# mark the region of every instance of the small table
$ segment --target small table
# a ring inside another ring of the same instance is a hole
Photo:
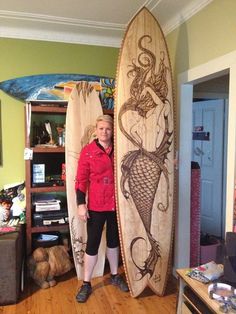
[[[208,288],[209,284],[205,284],[193,279],[186,275],[186,274],[189,269],[177,269],[176,272],[179,278],[179,291],[177,307],[177,314],[193,313],[192,312],[185,303],[185,302],[193,308],[198,313],[204,313],[202,314],[211,313],[222,313],[219,309],[219,302],[210,298],[208,294]],[[227,313],[233,313],[231,310]]]

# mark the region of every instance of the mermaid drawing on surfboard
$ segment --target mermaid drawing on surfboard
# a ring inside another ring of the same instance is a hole
[[[132,82],[130,86],[130,98],[121,106],[118,117],[119,128],[123,134],[136,149],[128,151],[124,156],[121,165],[121,170],[122,174],[120,182],[120,186],[122,193],[127,201],[132,201],[140,217],[144,227],[150,247],[149,255],[143,263],[143,265],[138,265],[133,254],[134,245],[139,241],[146,241],[143,236],[137,236],[133,238],[130,244],[130,253],[132,260],[138,271],[137,279],[141,279],[149,274],[150,278],[153,276],[157,263],[162,256],[160,244],[158,240],[152,234],[151,228],[153,211],[157,208],[152,208],[158,191],[161,176],[164,176],[166,187],[165,198],[156,204],[158,211],[165,212],[169,210],[170,185],[169,178],[168,155],[173,149],[173,118],[171,110],[171,106],[168,96],[167,71],[169,71],[165,64],[165,53],[161,52],[159,67],[158,72],[155,72],[156,62],[156,57],[150,50],[144,47],[144,43],[151,42],[152,38],[148,35],[144,35],[139,39],[138,44],[140,51],[136,63],[134,60],[130,66],[131,68],[127,73],[127,77],[132,78]],[[129,129],[123,125],[122,117],[128,114],[130,125]],[[160,280],[160,274],[153,279],[156,281]],[[148,134],[154,134],[155,132],[156,136],[149,136]]]

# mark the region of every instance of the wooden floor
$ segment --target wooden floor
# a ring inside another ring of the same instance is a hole
[[[81,281],[78,281],[74,271],[62,276],[57,278],[58,284],[54,287],[43,290],[30,281],[26,283],[24,291],[21,296],[19,302],[15,305],[0,306],[0,314],[77,314],[81,313],[94,314],[111,314],[115,313],[128,314],[161,314],[176,313],[177,282],[175,278],[171,278],[167,286],[166,296],[162,297],[156,296],[151,290],[147,289],[137,298],[131,297],[129,293],[122,292],[115,287],[109,284],[109,274],[99,278],[93,279],[92,283],[93,287],[93,292],[87,302],[83,304],[78,303],[75,298],[77,291],[81,284]]]

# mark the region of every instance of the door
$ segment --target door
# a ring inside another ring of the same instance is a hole
[[[192,160],[198,162],[200,166],[201,172],[201,232],[206,233],[220,237],[222,236],[223,198],[223,156],[224,134],[224,100],[212,100],[208,101],[193,102],[193,132],[192,155]]]

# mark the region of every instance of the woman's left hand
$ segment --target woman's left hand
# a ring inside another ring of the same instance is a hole
[[[78,213],[79,219],[86,222],[87,220],[87,218],[89,218],[88,210],[86,204],[82,204],[78,206]]]

